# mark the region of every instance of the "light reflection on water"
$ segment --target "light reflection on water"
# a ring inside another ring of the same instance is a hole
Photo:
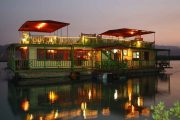
[[[78,120],[85,119],[110,119],[117,120],[126,118],[127,120],[128,118],[145,119],[143,118],[151,119],[150,106],[151,105],[157,104],[159,100],[164,100],[162,99],[165,95],[166,97],[171,96],[172,83],[170,80],[170,74],[162,74],[158,76],[148,76],[119,81],[115,83],[111,83],[105,84],[94,82],[75,83],[65,84],[50,85],[26,86],[18,86],[11,83],[4,82],[3,86],[8,86],[6,95],[9,105],[6,107],[10,107],[10,111],[7,113],[13,113],[14,117],[17,116],[19,117],[16,119],[37,120],[69,119],[74,119]],[[2,105],[4,101],[0,100]]]
[[[13,108],[17,108],[18,114],[21,115],[23,114],[26,119],[58,119],[74,119],[72,118],[81,119],[96,119],[94,118],[103,119],[108,119],[109,115],[111,118],[115,114],[120,117],[129,118],[138,118],[139,116],[150,117],[150,112],[149,105],[154,103],[155,99],[155,95],[158,87],[157,82],[158,76],[153,76],[149,77],[144,77],[131,79],[120,81],[117,83],[110,83],[105,85],[101,83],[89,82],[82,83],[60,84],[56,85],[36,86],[16,86],[10,83],[8,89],[9,97],[9,101]],[[150,103],[146,103],[146,99],[150,101]],[[18,107],[22,105],[24,107]],[[170,78],[166,77],[162,76],[165,78]]]

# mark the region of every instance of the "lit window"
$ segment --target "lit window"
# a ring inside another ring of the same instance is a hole
[[[138,52],[133,52],[133,59],[139,59],[140,57],[140,53]]]
[[[124,56],[128,56],[128,50],[123,50],[123,54]]]
[[[46,50],[46,59],[49,60],[55,60],[55,58],[57,55],[57,50],[53,50],[49,49],[51,50]]]
[[[37,49],[37,60],[69,60],[70,58],[70,51],[68,50],[61,50],[53,49],[49,49],[43,50],[45,49]]]

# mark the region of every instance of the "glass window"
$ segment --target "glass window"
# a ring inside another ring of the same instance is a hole
[[[44,60],[45,50],[43,49],[37,49],[37,60]]]
[[[46,50],[46,59],[49,60],[55,60],[55,59],[57,55],[57,50],[52,49],[50,50]]]
[[[43,59],[48,60],[69,60],[70,58],[70,50],[64,50],[50,49],[45,49],[47,50],[41,49],[37,49],[37,60],[45,60]],[[44,58],[45,57],[47,58]]]
[[[70,60],[70,50],[58,50],[56,57],[57,57],[57,60]]]
[[[63,60],[64,58],[64,51],[60,50],[59,51],[58,49],[57,54],[55,57],[56,60]]]
[[[123,54],[124,56],[128,56],[128,50],[123,50]]]
[[[140,52],[136,52],[138,51],[134,52],[133,53],[133,59],[139,59],[140,57]]]

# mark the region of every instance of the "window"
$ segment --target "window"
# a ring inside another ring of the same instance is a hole
[[[133,59],[139,59],[140,57],[140,52],[136,52],[138,51],[134,52],[133,53]]]
[[[60,50],[59,51],[58,49],[57,54],[55,57],[56,60],[63,60],[64,58],[64,51]]]
[[[57,50],[51,49],[53,50],[46,50],[46,59],[49,60],[55,60],[55,59],[57,55]]]
[[[92,59],[92,52],[89,50],[75,50],[74,55],[74,59],[77,60],[88,60]]]
[[[128,50],[123,50],[123,54],[124,56],[128,56]]]
[[[41,49],[37,49],[37,60],[58,60],[56,61],[61,60],[69,60],[70,58],[70,51],[68,50],[64,50],[50,49],[45,49],[47,50]]]
[[[57,53],[55,57],[56,60],[70,60],[70,50],[57,50]]]
[[[37,49],[37,60],[44,60],[45,52],[45,50],[43,49]]]

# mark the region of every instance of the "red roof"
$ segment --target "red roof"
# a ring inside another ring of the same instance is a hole
[[[49,20],[40,20],[36,21],[26,21],[19,29],[19,31],[25,31],[40,32],[49,32],[47,33],[53,32],[59,29],[69,25],[69,23],[60,22]]]
[[[131,37],[141,35],[154,33],[156,32],[143,30],[132,29],[126,28],[121,28],[123,29],[119,29],[109,30],[98,35],[114,36],[117,37]]]

